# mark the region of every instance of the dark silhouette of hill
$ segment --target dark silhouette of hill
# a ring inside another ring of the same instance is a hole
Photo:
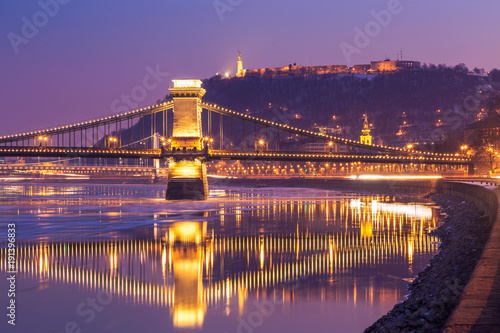
[[[440,70],[423,70],[402,72],[383,75],[369,75],[337,74],[302,77],[250,77],[226,79],[216,76],[203,81],[203,86],[207,91],[204,100],[238,111],[275,121],[286,121],[295,126],[310,129],[318,126],[336,128],[339,135],[352,139],[359,139],[362,126],[362,117],[366,110],[372,129],[373,136],[382,138],[384,143],[390,145],[405,141],[439,140],[445,138],[446,133],[461,131],[475,119],[478,111],[477,106],[469,110],[465,107],[467,99],[473,98],[486,79],[450,68],[445,68]],[[405,135],[396,135],[400,131]]]

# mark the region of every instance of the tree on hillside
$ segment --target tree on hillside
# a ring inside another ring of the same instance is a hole
[[[483,68],[479,69],[480,68],[475,67],[473,70],[474,73],[478,75],[483,75],[485,74],[485,70]]]
[[[467,73],[469,72],[469,70],[465,64],[463,63],[459,63],[459,64],[453,67],[453,70],[458,72]]]

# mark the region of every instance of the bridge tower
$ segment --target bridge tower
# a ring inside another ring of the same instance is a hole
[[[200,152],[202,148],[202,133],[201,114],[202,110],[200,103],[205,91],[201,86],[201,80],[173,80],[175,86],[169,89],[173,97],[174,108],[173,131],[171,141],[171,147],[176,153],[173,158],[169,162],[169,170],[166,197],[167,200],[189,199],[204,200],[209,196],[205,162],[199,159],[190,158],[188,154],[193,153]]]

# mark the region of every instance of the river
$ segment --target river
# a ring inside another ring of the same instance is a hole
[[[314,189],[280,188],[234,188],[212,187],[209,200],[200,202],[179,201],[169,202],[163,200],[165,187],[154,185],[0,184],[0,270],[8,276],[9,269],[7,260],[8,224],[15,224],[15,244],[18,251],[15,284],[16,327],[10,327],[5,316],[0,326],[19,332],[209,332],[361,332],[407,296],[407,285],[437,252],[439,241],[427,233],[439,224],[436,210],[426,203],[382,195],[366,195]],[[0,279],[0,292],[3,310],[7,304],[8,280]]]

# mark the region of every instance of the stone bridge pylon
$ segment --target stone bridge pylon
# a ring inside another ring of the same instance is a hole
[[[186,199],[203,200],[209,197],[206,167],[205,162],[200,158],[193,158],[188,156],[194,153],[199,152],[203,149],[202,144],[202,129],[201,116],[202,108],[200,104],[205,91],[201,86],[202,82],[199,80],[173,80],[175,86],[169,89],[173,97],[173,110],[174,114],[173,119],[173,130],[171,140],[171,149],[176,152],[169,160],[169,169],[166,196],[166,200],[175,200]]]

